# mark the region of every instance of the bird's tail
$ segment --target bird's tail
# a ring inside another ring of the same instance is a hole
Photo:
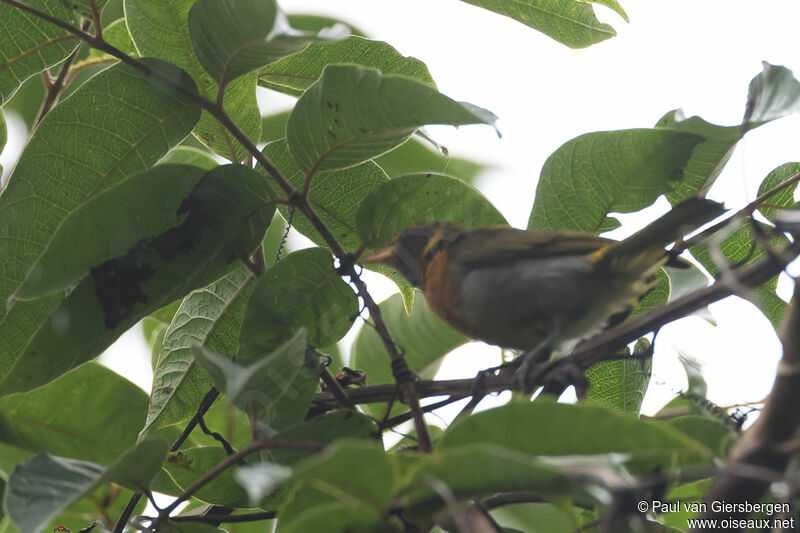
[[[674,242],[684,235],[694,230],[725,212],[724,207],[719,203],[704,198],[690,198],[679,204],[670,211],[633,235],[609,247],[603,254],[601,261],[618,265],[622,262],[633,271],[646,269],[660,266],[659,259],[664,258],[664,247]]]

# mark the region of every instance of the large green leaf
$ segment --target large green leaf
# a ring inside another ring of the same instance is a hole
[[[66,288],[86,275],[90,269],[124,253],[141,240],[153,238],[180,224],[184,216],[180,209],[183,202],[205,173],[202,168],[183,165],[159,165],[147,171],[127,177],[90,198],[62,220],[36,261],[31,264],[26,277],[12,297],[26,300],[39,298]]]
[[[278,429],[301,421],[307,411],[318,383],[318,375],[314,372],[317,362],[312,354],[308,354],[305,330],[301,329],[290,339],[249,366],[240,365],[212,352],[199,345],[194,346],[195,359],[205,370],[218,389],[224,393],[229,401],[253,417],[257,417],[265,424],[274,429]]]
[[[50,304],[40,316],[41,324],[23,323],[29,334],[15,350],[1,354],[6,357],[15,357],[15,364],[9,365],[0,385],[2,392],[13,392],[42,384],[99,353],[139,319],[195,289],[216,280],[235,266],[234,259],[249,254],[261,240],[274,211],[271,192],[263,178],[247,167],[234,165],[215,168],[207,173],[182,205],[186,216],[180,225],[155,238],[140,241],[124,254],[93,268],[61,304],[59,295],[32,302],[18,302],[6,319],[5,328],[15,324],[8,318],[31,319],[23,313],[15,314],[18,308],[28,311],[28,304],[44,306],[43,301]]]
[[[38,533],[63,510],[95,488],[109,482],[114,482],[136,490],[147,489],[161,466],[168,448],[168,442],[161,440],[145,441],[120,457],[114,465],[107,469],[95,463],[57,456],[47,453],[38,455],[18,465],[9,479],[5,499],[5,505],[10,515],[22,533]]]
[[[254,281],[248,269],[241,266],[220,280],[189,294],[182,302],[165,333],[159,358],[154,371],[153,383],[146,420],[141,431],[141,439],[155,429],[181,422],[193,416],[204,395],[211,388],[212,383],[204,371],[195,364],[192,347],[200,344],[217,353],[233,359],[238,350],[240,330],[246,304],[252,292]]]
[[[356,222],[356,213],[363,199],[381,184],[390,180],[375,162],[368,161],[360,165],[339,171],[323,172],[316,175],[309,189],[308,198],[309,203],[322,221],[345,250],[355,252],[361,243]],[[281,140],[268,144],[262,151],[290,182],[297,187],[302,187],[305,177],[290,155],[285,140]],[[295,212],[291,222],[295,229],[311,239],[314,243],[325,247],[327,244],[303,213]],[[288,220],[290,208],[283,206],[279,209],[284,218]]]
[[[467,228],[507,224],[502,215],[480,192],[459,180],[445,176],[433,174],[419,174],[394,179],[376,189],[363,201],[356,216],[356,225],[363,243],[373,248],[387,244],[409,226],[439,221],[456,222]]]
[[[0,198],[0,256],[6,258],[0,283],[0,300],[5,302],[19,287],[31,265],[40,255],[64,218],[102,190],[150,166],[190,131],[199,114],[199,108],[176,93],[153,84],[149,78],[127,66],[121,65],[107,70],[88,81],[72,96],[62,102],[45,117],[25,149]],[[63,299],[64,295],[56,295],[32,302],[19,302],[10,309],[4,305],[0,311],[0,367],[5,377],[23,357],[31,339],[46,323],[64,328],[63,319],[54,323],[50,318]],[[83,122],[80,118],[90,113],[105,119],[102,123]],[[165,69],[165,64],[149,60],[150,67]]]
[[[243,362],[252,362],[260,359],[291,337],[302,327],[306,329],[309,343],[316,347],[325,347],[336,342],[347,333],[358,310],[357,298],[352,290],[341,278],[335,269],[329,251],[318,248],[311,248],[292,253],[284,258],[258,280],[247,308],[242,328],[241,345],[238,359]]]
[[[593,8],[589,3],[579,0],[462,0],[467,3],[481,7],[511,18],[539,31],[572,48],[583,48],[615,36],[616,32],[612,27],[599,21],[596,17]],[[624,15],[616,2],[599,2],[612,6]]]
[[[450,427],[444,434],[438,445],[442,450],[477,442],[485,442],[533,455],[581,455],[606,454],[614,452],[631,454],[640,468],[668,467],[673,465],[707,461],[711,454],[703,445],[664,425],[639,419],[633,415],[590,405],[571,405],[548,402],[513,403],[476,414]],[[516,431],[507,431],[508,427],[514,427]]]
[[[217,84],[199,62],[192,46],[188,25],[189,12],[196,0],[125,0],[126,21],[136,47],[143,56],[156,57],[167,60],[183,68],[196,81],[201,93],[212,100],[217,97]],[[237,125],[251,139],[258,139],[260,135],[260,116],[255,94],[258,74],[254,73],[232,81],[226,88],[223,102],[226,110]],[[232,161],[240,161],[247,155],[246,151],[222,125],[207,112],[203,112],[193,134],[216,153]]]
[[[34,15],[2,2],[0,6],[0,49],[2,53],[0,60],[0,106],[4,105],[14,94],[24,81],[42,71],[63,61],[78,45],[77,39],[66,31]],[[30,0],[25,3],[69,23],[75,24],[76,18],[73,12],[67,8],[62,0]]]
[[[447,447],[419,459],[419,464],[404,500],[411,508],[412,515],[420,513],[429,514],[446,506],[439,492],[431,484],[431,480],[438,480],[458,499],[478,498],[500,492],[534,491],[542,496],[579,496],[585,501],[592,501],[579,484],[557,468],[536,457],[514,450],[482,442]],[[520,425],[519,419],[515,427]]]
[[[489,112],[471,105],[457,102],[439,93],[428,85],[400,76],[383,75],[377,70],[350,65],[334,65],[326,67],[320,79],[298,100],[287,124],[287,135],[290,151],[304,173],[345,168],[358,164],[383,153],[402,143],[418,128],[427,124],[444,124],[457,125],[482,123],[494,124],[496,117]]]
[[[371,443],[345,441],[318,455],[307,459],[295,465],[295,480],[303,484],[289,502],[280,512],[279,533],[317,531],[335,533],[349,530],[353,528],[371,526],[367,531],[381,531],[377,527],[388,512],[398,483],[398,473],[392,456],[385,453],[382,448]]]
[[[330,43],[313,43],[300,53],[271,63],[259,71],[259,85],[264,87],[295,96],[299,96],[317,81],[327,64],[354,64],[377,69],[385,75],[402,75],[435,88],[435,84],[425,64],[415,58],[403,56],[389,44],[381,41],[375,41],[356,36],[352,36],[343,40]]]
[[[92,362],[70,372],[45,386],[27,393],[11,395],[0,398],[0,441],[34,452],[47,452],[73,458],[87,460],[102,464],[110,464],[136,442],[136,427],[142,423],[147,403],[146,393],[113,371]]]
[[[620,223],[607,215],[611,212],[634,212],[652,204],[659,196],[672,190],[674,183],[681,179],[683,170],[695,146],[704,139],[697,135],[662,129],[636,129],[618,131],[589,133],[568,141],[548,158],[542,169],[528,226],[530,228],[600,232],[616,228]]]
[[[223,84],[244,74],[301,50],[318,37],[315,33],[298,31],[290,27],[287,19],[280,11],[275,0],[197,0],[189,13],[188,28],[197,57],[205,69],[219,83]],[[322,35],[335,34],[334,30],[322,33]],[[340,28],[346,33],[346,28]]]

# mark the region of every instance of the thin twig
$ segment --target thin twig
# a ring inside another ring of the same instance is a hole
[[[193,483],[169,505],[160,512],[160,518],[165,518],[179,506],[182,502],[187,500],[199,490],[205,486],[230,467],[241,462],[246,457],[251,454],[262,450],[279,448],[306,451],[316,453],[323,451],[327,445],[315,441],[286,439],[282,438],[268,438],[258,440],[245,447],[218,463]]]
[[[169,522],[190,522],[209,523],[215,525],[222,523],[240,523],[274,519],[278,514],[274,511],[265,511],[245,514],[235,515],[209,514],[210,515],[192,515],[171,517]],[[148,517],[153,521],[157,519],[153,517]]]

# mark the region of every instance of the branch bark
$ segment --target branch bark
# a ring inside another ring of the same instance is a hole
[[[784,323],[782,332],[783,354],[777,370],[777,375],[771,392],[758,419],[744,434],[732,449],[726,466],[716,478],[704,500],[707,505],[707,511],[698,517],[707,519],[744,518],[750,514],[744,510],[734,512],[713,510],[711,503],[723,501],[730,503],[758,503],[770,487],[770,481],[741,475],[742,467],[750,466],[784,472],[795,449],[783,445],[795,438],[800,425],[800,411],[796,408],[800,400],[800,304],[800,283],[795,282],[791,309]]]

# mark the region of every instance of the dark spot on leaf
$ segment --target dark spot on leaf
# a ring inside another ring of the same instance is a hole
[[[427,173],[425,177],[427,178],[425,179],[429,179],[432,175],[431,173]]]
[[[328,132],[330,136],[334,139],[336,139],[337,138],[335,134],[331,131],[329,130]]]
[[[333,121],[337,126],[341,126],[341,124],[339,120],[337,119],[339,118],[334,118]]]
[[[327,106],[332,109],[333,108],[333,104],[329,101],[326,101]]]
[[[152,263],[166,262],[174,259],[176,255],[192,249],[201,231],[207,223],[205,206],[193,197],[194,193],[184,200],[177,211],[177,216],[189,212],[183,223],[154,238],[141,240],[128,250],[125,255],[111,259],[91,270],[97,296],[103,309],[105,326],[113,330],[130,316],[136,304],[147,302],[147,296],[142,292],[141,284],[151,278],[155,272]]]
[[[162,393],[165,394],[169,394],[174,390],[172,387],[166,386],[162,388]]]
[[[187,468],[191,468],[192,461],[185,456],[182,452],[177,452],[167,457],[167,461],[169,464],[173,464],[180,467]]]
[[[363,134],[367,134],[368,132],[368,130],[367,129],[363,127],[359,127],[359,131]]]
[[[339,113],[339,104],[337,101],[334,106],[335,108],[335,112]]]

